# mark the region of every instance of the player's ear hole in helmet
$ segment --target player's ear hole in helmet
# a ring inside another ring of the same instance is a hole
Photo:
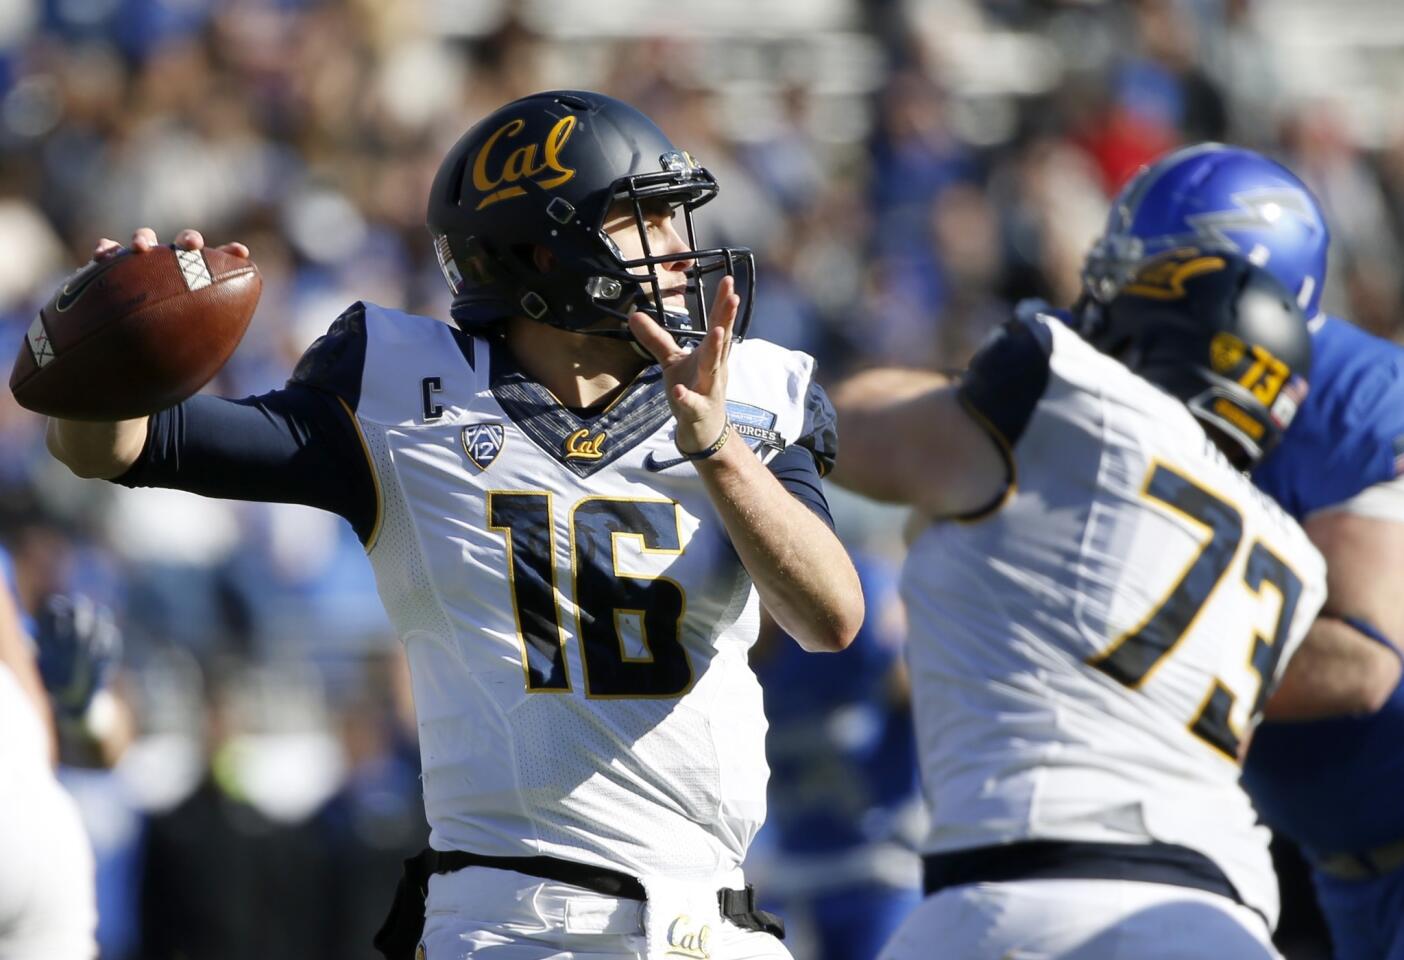
[[[1096,347],[1120,359],[1135,372],[1184,402],[1228,457],[1239,469],[1250,469],[1279,441],[1307,393],[1311,362],[1311,341],[1305,315],[1288,290],[1265,270],[1232,251],[1184,247],[1146,262],[1105,308],[1105,322],[1090,339]]]
[[[739,340],[749,325],[755,282],[754,255],[744,247],[699,248],[693,213],[717,195],[718,184],[710,172],[672,142],[644,114],[617,99],[585,91],[553,91],[531,95],[508,104],[473,126],[445,156],[429,194],[427,221],[439,261],[454,297],[450,315],[461,328],[475,332],[519,315],[576,332],[628,339],[628,315],[642,309],[682,342],[700,338],[706,331],[709,300],[722,276],[733,276],[743,302],[733,332]],[[627,254],[611,236],[620,216],[628,217],[637,233],[637,250],[630,236]],[[660,237],[671,240],[680,237],[671,249],[659,249]]]

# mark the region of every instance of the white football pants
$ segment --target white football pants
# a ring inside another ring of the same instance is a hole
[[[645,960],[647,952],[642,901],[609,897],[578,887],[505,870],[476,867],[430,877],[425,928],[417,960],[467,960],[481,956],[502,960]],[[693,957],[697,960],[794,960],[781,941],[766,933],[745,930],[725,921],[709,931],[700,944],[694,934],[668,953],[672,957]]]
[[[916,908],[882,952],[880,960],[1229,960],[1283,960],[1272,945],[1266,922],[1253,911],[1217,894],[1166,884],[1109,880],[1048,879],[997,883],[977,883],[948,888],[928,897]]]

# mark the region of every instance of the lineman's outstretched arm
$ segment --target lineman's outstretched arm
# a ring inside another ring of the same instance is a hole
[[[843,486],[877,500],[909,504],[934,518],[976,513],[996,502],[1010,481],[1010,467],[995,438],[964,405],[953,380],[930,371],[884,368],[861,372],[838,384],[832,394],[844,447],[831,479]]]

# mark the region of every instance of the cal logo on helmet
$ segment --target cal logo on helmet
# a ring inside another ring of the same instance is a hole
[[[1193,277],[1222,270],[1227,266],[1225,260],[1218,256],[1195,256],[1194,249],[1179,249],[1171,252],[1142,268],[1136,275],[1134,281],[1122,288],[1125,293],[1150,299],[1169,301],[1183,299],[1186,295],[1185,283]]]
[[[472,185],[483,195],[475,207],[480,210],[501,201],[525,195],[526,189],[521,185],[522,181],[531,181],[544,190],[551,190],[571,180],[576,174],[575,169],[565,166],[559,155],[575,130],[577,122],[575,115],[568,115],[558,120],[540,143],[530,141],[523,143],[516,140],[526,127],[526,121],[519,117],[501,126],[488,137],[474,159],[472,167]]]

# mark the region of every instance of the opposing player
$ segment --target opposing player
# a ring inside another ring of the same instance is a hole
[[[933,820],[924,848],[927,897],[885,950],[884,957],[1269,958],[1278,896],[1264,830],[1238,784],[1238,757],[1268,693],[1324,599],[1324,564],[1299,527],[1241,473],[1278,437],[1305,391],[1311,353],[1304,318],[1277,281],[1236,255],[1187,249],[1150,264],[1112,301],[1094,346],[1054,318],[1026,315],[1010,322],[980,351],[958,384],[936,374],[881,370],[859,375],[834,392],[841,428],[854,439],[837,480],[875,497],[912,504],[933,519],[912,544],[902,580],[911,632],[908,645],[923,781]]]
[[[1297,842],[1306,853],[1339,960],[1404,960],[1404,701],[1397,644],[1404,635],[1404,606],[1398,602],[1397,571],[1404,562],[1404,480],[1399,477],[1404,445],[1404,350],[1320,311],[1329,239],[1328,227],[1311,192],[1295,175],[1270,159],[1244,149],[1206,143],[1168,155],[1134,179],[1115,200],[1108,226],[1086,267],[1088,297],[1078,312],[1086,323],[1144,257],[1186,242],[1209,241],[1233,246],[1259,262],[1293,292],[1310,319],[1313,347],[1312,391],[1283,442],[1254,473],[1254,479],[1299,519],[1328,562],[1329,597],[1296,668],[1268,706],[1268,719],[1312,719],[1350,711],[1361,716],[1306,723],[1262,725],[1247,759],[1243,782],[1268,823]]]
[[[53,767],[57,750],[50,703],[6,576],[0,576],[0,957],[90,960],[97,956],[95,870],[92,851],[76,806],[54,776]],[[0,550],[0,570],[9,570],[9,557]]]
[[[737,275],[750,283],[750,253],[740,248],[696,249],[692,213],[716,194],[717,181],[634,108],[600,94],[553,91],[514,101],[475,125],[446,156],[429,197],[428,222],[453,298],[454,326],[363,302],[348,309],[302,359],[286,389],[240,402],[200,396],[148,419],[103,425],[54,422],[50,449],[78,472],[134,485],[164,485],[217,496],[300,502],[342,513],[365,541],[383,601],[404,639],[413,677],[432,850],[413,862],[381,947],[391,957],[466,958],[491,948],[501,960],[565,955],[786,957],[774,919],[756,910],[739,865],[763,816],[767,773],[760,691],[747,663],[761,603],[806,650],[838,650],[849,644],[863,617],[857,577],[832,529],[819,478],[834,458],[834,418],[807,357],[758,341],[739,342],[752,304],[735,293]],[[142,229],[133,246],[150,250],[157,238]],[[177,242],[198,248],[202,238],[188,231]]]

